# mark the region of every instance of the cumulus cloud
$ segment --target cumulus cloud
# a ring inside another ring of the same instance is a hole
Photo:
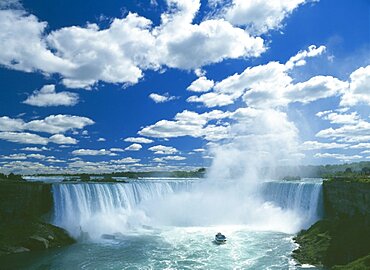
[[[200,96],[190,96],[187,100],[187,102],[195,102],[202,103],[207,107],[209,108],[219,106],[224,106],[229,105],[234,103],[234,99],[231,95],[216,93],[210,92],[212,93],[207,93]]]
[[[136,159],[131,157],[127,157],[122,159],[117,160],[113,160],[110,162],[118,164],[123,164],[136,163],[140,161],[140,159]]]
[[[51,115],[41,120],[34,120],[24,124],[24,129],[41,132],[54,133],[63,133],[69,130],[76,129],[83,129],[85,126],[94,124],[94,121],[86,117],[75,116],[69,115],[64,115],[58,114],[60,115]]]
[[[35,152],[39,152],[49,150],[48,148],[44,147],[38,148],[40,147],[24,147],[26,148],[22,148],[21,150],[26,151]]]
[[[350,87],[347,89],[342,97],[340,104],[342,106],[353,106],[357,104],[365,104],[370,106],[370,91],[369,87],[370,83],[370,65],[365,67],[361,67],[353,72],[350,76]]]
[[[36,144],[45,145],[49,143],[62,144],[75,144],[79,141],[71,137],[67,137],[62,134],[55,134],[48,138],[40,136],[39,135],[26,132],[0,132],[0,139],[12,142],[23,144]]]
[[[179,151],[175,148],[170,146],[157,145],[152,147],[151,147],[147,150],[153,151],[155,155],[156,154],[159,154],[170,155],[178,152]]]
[[[309,58],[318,56],[324,53],[326,49],[326,47],[325,46],[321,46],[317,47],[314,45],[310,45],[307,50],[303,50],[297,53],[296,55],[291,57],[286,64],[285,64],[287,68],[291,69],[296,66],[302,66],[306,64],[306,58]]]
[[[214,85],[214,81],[212,80],[207,79],[205,76],[201,76],[196,80],[192,82],[190,86],[187,87],[187,90],[195,92],[206,92],[210,90]]]
[[[200,7],[200,0],[193,0],[188,2],[167,0],[168,10],[161,15],[161,24],[154,27],[151,20],[130,12],[126,17],[121,19],[115,18],[107,28],[102,29],[96,24],[89,24],[85,27],[75,26],[61,28],[47,33],[47,22],[42,22],[36,17],[21,10],[0,10],[0,40],[7,40],[0,52],[0,64],[13,69],[29,72],[38,71],[48,74],[57,73],[61,75],[63,84],[70,88],[89,88],[97,82],[102,81],[110,83],[135,84],[143,77],[143,71],[149,69],[156,70],[163,66],[188,70],[195,69],[208,64],[220,62],[226,59],[232,59],[244,57],[257,57],[266,50],[263,39],[259,37],[253,37],[245,30],[234,26],[230,23],[222,19],[211,19],[202,21],[198,24],[193,24],[193,20]]]
[[[317,137],[326,138],[337,139],[338,141],[349,142],[363,142],[370,141],[370,123],[366,121],[360,119],[357,123],[353,124],[347,124],[342,126],[338,128],[334,128],[332,127],[319,131],[316,135]]]
[[[112,152],[124,152],[125,150],[121,148],[110,148],[109,150]]]
[[[56,144],[77,144],[78,141],[75,139],[71,137],[65,136],[62,134],[55,134],[50,137],[49,136],[49,141]]]
[[[104,149],[97,150],[89,149],[79,149],[72,151],[72,154],[78,156],[102,156],[106,155],[111,156],[116,156],[117,154],[111,152],[111,151]]]
[[[228,8],[224,9],[223,15],[227,20],[236,25],[240,25],[247,26],[249,30],[254,33],[259,34],[267,32],[268,30],[281,28],[283,20],[302,4],[306,2],[305,0],[277,0],[271,1],[257,0],[253,1],[239,0],[232,0],[232,5]]]
[[[316,158],[330,158],[337,159],[343,161],[350,161],[357,160],[363,158],[362,156],[358,155],[348,155],[336,153],[318,153],[313,156]]]
[[[187,159],[185,158],[187,157],[179,156],[164,156],[166,157],[154,158],[153,160],[154,162],[158,162],[159,163],[171,160],[174,161],[179,161]]]
[[[153,140],[147,138],[139,137],[127,137],[129,138],[125,138],[124,141],[127,142],[137,143],[144,144],[142,143],[147,144],[154,142],[153,141]]]
[[[27,14],[24,10],[0,10],[0,29],[3,29],[0,33],[0,40],[6,40],[6,42],[2,42],[0,46],[0,63],[3,65],[13,69],[29,72],[40,70],[49,73],[57,73],[66,74],[73,66],[69,61],[61,58],[52,53],[49,49],[44,38],[44,31],[47,26],[47,22],[40,22],[36,16]]]
[[[289,71],[294,67],[306,64],[306,58],[313,57],[320,55],[326,50],[324,46],[317,47],[311,44],[308,49],[299,52],[284,64],[277,62],[270,62],[266,64],[246,68],[242,73],[232,75],[215,84],[212,92],[207,93],[200,96],[192,96],[188,98],[187,102],[201,102],[207,107],[223,106],[232,104],[241,97],[249,107],[260,108],[273,108],[281,106],[286,106],[292,103],[297,102],[305,104],[318,100],[334,96],[340,96],[347,90],[349,85],[347,81],[343,81],[331,76],[315,76],[306,81],[295,83]]]
[[[300,147],[301,150],[306,151],[311,150],[330,149],[346,148],[350,145],[348,144],[341,143],[341,144],[333,142],[331,143],[326,143],[315,141],[305,141]]]
[[[320,112],[316,114],[318,116],[325,120],[327,120],[334,124],[353,124],[357,123],[360,119],[360,118],[357,112],[353,112],[348,114],[339,114],[335,112],[329,111],[325,111],[327,112]]]
[[[158,94],[154,93],[152,93],[148,96],[156,103],[162,103],[170,101],[175,99],[177,98],[173,96],[169,96],[168,93],[167,93],[163,95]]]
[[[27,130],[39,132],[44,132],[54,134],[59,133],[63,133],[70,130],[77,129],[81,129],[88,125],[94,124],[94,121],[86,117],[75,116],[69,115],[64,115],[60,114],[58,115],[51,115],[43,119],[39,120],[33,120],[29,122],[25,122],[21,119],[13,119],[5,116],[0,118],[0,131],[20,131]]]
[[[79,99],[77,94],[69,92],[61,92],[57,93],[55,90],[55,85],[45,85],[39,90],[34,91],[32,95],[27,98],[23,103],[34,106],[42,107],[55,106],[73,106],[77,104]]]
[[[49,142],[48,138],[45,138],[38,135],[25,132],[0,132],[0,139],[12,142],[24,144],[36,144],[45,145]]]
[[[165,120],[161,120],[154,124],[143,128],[138,133],[144,136],[160,138],[166,138],[186,136],[197,137],[202,137],[208,140],[219,140],[227,136],[228,124],[226,123],[220,123],[217,125],[207,123],[213,120],[220,120],[230,116],[230,112],[224,112],[219,110],[215,110],[201,114],[186,110],[175,115],[174,121]]]
[[[0,131],[20,131],[24,129],[24,121],[20,119],[13,119],[6,116],[2,116],[4,117],[0,117]]]
[[[138,144],[139,143],[135,143],[133,144],[132,144],[124,149],[126,150],[124,151],[140,151],[138,150],[142,149],[142,145]]]
[[[356,149],[360,149],[369,148],[370,150],[370,142],[366,142],[368,143],[360,143],[352,146],[349,148]]]
[[[5,156],[6,155],[2,155],[1,158],[2,159],[17,160],[23,160],[27,159],[27,155],[23,153],[16,153],[18,154],[13,154]]]

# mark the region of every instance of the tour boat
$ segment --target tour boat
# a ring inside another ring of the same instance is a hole
[[[215,242],[218,244],[222,244],[226,243],[226,236],[220,233],[217,233],[215,236]]]

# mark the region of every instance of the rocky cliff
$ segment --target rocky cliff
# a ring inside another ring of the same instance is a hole
[[[325,181],[323,185],[325,213],[325,218],[311,226],[308,230],[300,232],[294,240],[301,246],[293,252],[293,257],[301,263],[304,263],[327,267],[333,267],[333,269],[370,269],[370,263],[369,259],[370,251],[370,183],[366,183],[350,181]],[[335,267],[335,265],[342,265],[342,267]],[[357,267],[353,268],[353,265],[360,265]]]
[[[6,223],[20,221],[34,217],[40,218],[41,217],[47,218],[46,216],[52,212],[53,200],[51,192],[51,185],[42,183],[17,182],[7,181],[0,181],[0,223]]]
[[[0,256],[15,253],[25,252],[35,250],[41,250],[68,245],[75,241],[62,229],[47,223],[50,217],[52,211],[53,201],[50,184],[22,182],[0,181]]]
[[[355,217],[357,218],[362,217],[368,225],[370,222],[370,183],[355,182],[347,181],[324,181],[323,186],[324,196],[324,200],[326,215],[329,218],[350,218]]]

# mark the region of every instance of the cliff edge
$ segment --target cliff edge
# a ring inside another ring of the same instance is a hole
[[[75,242],[73,240],[66,231],[61,228],[52,225],[48,223],[52,211],[53,201],[50,184],[0,180],[0,256],[8,254],[24,252],[36,250],[42,250],[67,245]]]

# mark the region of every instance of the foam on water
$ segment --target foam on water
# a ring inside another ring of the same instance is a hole
[[[92,183],[76,184],[53,184],[54,204],[54,218],[53,223],[66,229],[76,238],[83,232],[87,232],[92,239],[99,239],[104,234],[125,233],[140,230],[149,226],[154,227],[170,226],[175,227],[199,227],[241,225],[252,230],[278,231],[288,233],[292,233],[308,226],[318,219],[320,215],[320,209],[321,183],[305,183],[271,182],[262,184],[262,195],[255,192],[248,192],[243,189],[237,191],[226,184],[223,188],[219,186],[211,188],[207,185],[188,180],[178,181],[163,181],[144,180],[127,183],[101,184]]]

